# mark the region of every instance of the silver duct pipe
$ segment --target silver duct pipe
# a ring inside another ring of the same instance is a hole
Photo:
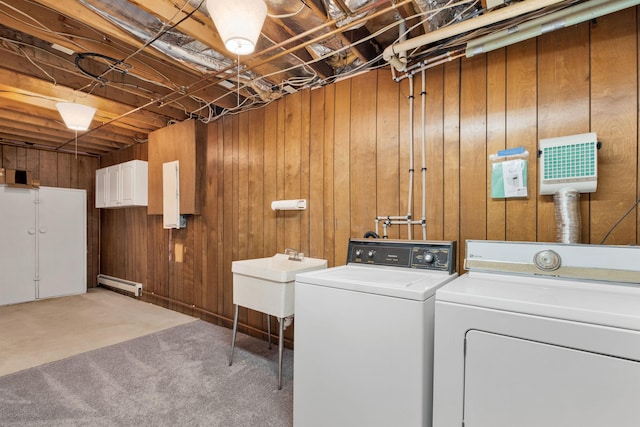
[[[563,243],[580,243],[581,237],[581,220],[579,206],[580,192],[571,188],[564,188],[554,193],[554,200],[556,224],[556,241]]]

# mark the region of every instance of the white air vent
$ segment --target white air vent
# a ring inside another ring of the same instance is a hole
[[[583,193],[595,192],[597,187],[597,137],[595,133],[581,134],[540,140],[540,195],[553,194],[562,189],[567,187]]]

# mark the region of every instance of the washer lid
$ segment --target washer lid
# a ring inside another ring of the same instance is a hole
[[[436,301],[448,302],[471,306],[482,307],[499,310],[622,328],[640,331],[640,286],[621,283],[584,281],[488,273],[471,272],[464,275],[438,290],[436,294]]]
[[[349,264],[349,265],[311,272],[298,274],[296,278],[296,285],[301,284],[313,285],[387,296],[420,301],[424,301],[434,295],[437,289],[458,275],[445,272],[374,266],[361,266]]]

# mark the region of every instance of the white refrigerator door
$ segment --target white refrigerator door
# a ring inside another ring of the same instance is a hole
[[[34,300],[36,296],[34,279],[36,274],[35,269],[36,233],[35,226],[36,220],[35,215],[34,190],[11,188],[0,184],[0,305],[17,303]]]
[[[38,298],[77,294],[86,292],[86,192],[82,190],[42,187],[39,191],[39,224],[38,228],[39,248],[39,275]]]

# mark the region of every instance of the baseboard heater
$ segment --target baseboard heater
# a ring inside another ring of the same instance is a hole
[[[102,274],[97,275],[98,285],[100,285],[117,289],[133,294],[137,297],[142,296],[142,284]]]

